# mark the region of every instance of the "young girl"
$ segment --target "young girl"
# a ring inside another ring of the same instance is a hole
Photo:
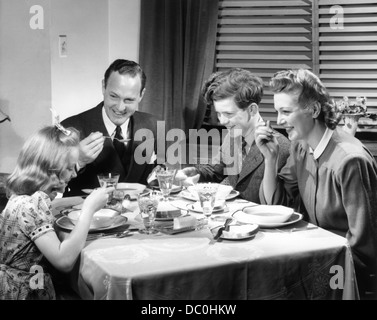
[[[83,205],[80,220],[67,238],[61,242],[58,238],[53,228],[54,218],[51,211],[51,202],[56,196],[58,192],[63,192],[69,180],[76,176],[75,167],[78,160],[79,148],[79,135],[75,129],[63,130],[53,126],[49,126],[42,129],[25,142],[18,159],[16,167],[7,180],[6,186],[9,199],[6,207],[0,215],[0,300],[9,299],[55,299],[55,292],[51,277],[47,272],[48,264],[46,260],[59,271],[66,272],[70,271],[84,246],[93,214],[106,204],[108,194],[113,188],[103,188],[96,190],[87,197]],[[39,278],[38,285],[34,280]]]

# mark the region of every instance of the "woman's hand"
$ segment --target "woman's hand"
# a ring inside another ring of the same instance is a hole
[[[258,123],[257,127],[255,131],[255,141],[260,151],[263,155],[266,160],[271,160],[273,161],[277,159],[279,152],[279,145],[276,136],[277,133],[269,126],[269,120],[266,124],[263,120],[262,122]]]

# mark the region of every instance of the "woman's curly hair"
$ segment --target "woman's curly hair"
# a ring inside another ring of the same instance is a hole
[[[273,93],[278,93],[282,92],[287,93],[292,93],[297,95],[297,100],[301,107],[306,108],[312,108],[314,102],[319,102],[322,109],[317,119],[325,123],[328,128],[334,130],[338,124],[341,118],[341,114],[338,110],[333,99],[332,100],[326,88],[318,77],[310,71],[305,69],[293,69],[291,70],[285,70],[275,73],[269,84],[270,88]]]

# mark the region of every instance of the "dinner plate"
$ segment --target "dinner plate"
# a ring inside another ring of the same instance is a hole
[[[103,231],[112,229],[123,225],[127,222],[127,218],[123,216],[119,215],[115,219],[112,225],[106,227],[100,228],[91,228],[90,227],[89,232]],[[70,231],[72,231],[74,227],[75,227],[67,216],[63,215],[55,221],[56,224],[63,229]]]
[[[146,186],[142,184],[136,183],[118,183],[116,189],[118,190],[122,190],[129,194],[131,197],[131,199],[136,199],[137,194],[141,193],[142,192],[146,189]],[[87,194],[88,194],[92,193],[94,189],[82,189],[83,192]]]
[[[82,209],[83,203],[75,205],[64,205],[55,207],[55,210],[59,212],[60,213],[64,213],[62,212],[65,211],[81,210]],[[64,212],[65,215],[67,213],[65,212]]]
[[[119,190],[123,190],[130,193],[131,194],[139,193],[143,192],[146,188],[146,186],[142,184],[136,183],[129,183],[125,182],[127,183],[118,183],[116,189]]]
[[[175,194],[181,191],[182,191],[182,186],[177,185],[173,185],[173,186],[171,190],[170,194]],[[159,186],[153,186],[155,187],[151,187],[156,190],[160,190]]]
[[[286,222],[278,223],[262,223],[258,224],[260,228],[271,228],[282,227],[290,225],[296,223],[301,220],[302,220],[303,216],[302,214],[294,212],[291,216]],[[233,216],[239,223],[249,224],[253,224],[255,223],[251,223],[249,215],[242,211],[236,211]]]
[[[259,205],[255,206],[249,206],[245,207],[242,211],[248,214],[248,219],[250,223],[254,223],[259,225],[266,223],[282,223],[288,221],[291,216],[294,212],[292,208],[280,205]]]
[[[198,196],[193,194],[187,190],[183,190],[180,194],[180,196],[188,200],[194,201],[198,201],[199,200]],[[227,196],[225,200],[227,200],[227,201],[235,198],[240,194],[239,191],[235,190],[232,190],[228,196]]]

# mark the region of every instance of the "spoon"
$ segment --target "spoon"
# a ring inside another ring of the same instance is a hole
[[[132,139],[120,139],[115,137],[113,138],[109,136],[103,136],[104,138],[108,138],[112,140],[115,139],[119,141],[125,143],[123,142],[127,142],[131,140]]]

